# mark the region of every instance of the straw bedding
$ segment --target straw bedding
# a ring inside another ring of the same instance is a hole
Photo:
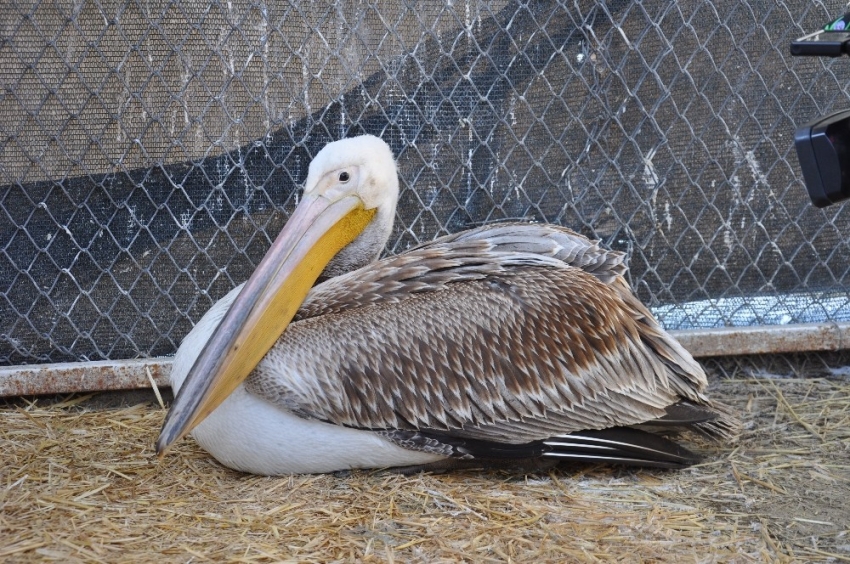
[[[151,449],[165,412],[152,394],[118,408],[114,397],[94,396],[8,400],[0,409],[0,561],[169,562],[462,562],[677,562],[850,561],[850,384],[845,380],[760,380],[725,380],[714,384],[712,395],[735,406],[744,415],[747,430],[736,447],[698,445],[706,455],[705,463],[683,471],[640,470],[594,466],[564,466],[547,473],[523,475],[487,470],[405,476],[380,472],[274,478],[244,475],[222,468],[189,440],[182,441],[160,462]]]

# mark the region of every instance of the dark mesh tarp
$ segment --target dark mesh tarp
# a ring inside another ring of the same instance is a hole
[[[168,354],[215,299],[248,276],[290,213],[311,157],[327,141],[364,132],[383,136],[398,154],[403,188],[391,253],[421,241],[486,222],[514,218],[562,223],[630,254],[632,285],[669,328],[849,320],[848,205],[815,210],[806,197],[792,143],[794,128],[819,115],[849,106],[850,60],[791,59],[788,42],[843,11],[841,2],[750,1],[400,2],[233,2],[9,3],[0,12],[0,328],[0,364],[127,358]]]

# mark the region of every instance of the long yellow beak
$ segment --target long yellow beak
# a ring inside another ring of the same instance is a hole
[[[354,195],[306,195],[303,199],[204,347],[186,378],[166,418],[156,445],[156,451],[161,456],[172,443],[186,435],[229,396],[257,365],[287,327],[320,274],[331,259],[362,232],[375,215],[375,209],[365,210],[361,199]]]

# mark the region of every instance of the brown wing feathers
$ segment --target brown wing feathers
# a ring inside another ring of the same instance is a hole
[[[568,230],[547,225],[503,224],[452,235],[318,285],[308,296],[293,323],[246,382],[247,389],[299,415],[353,427],[410,433],[423,432],[494,443],[526,444],[582,430],[631,425],[666,416],[666,408],[684,399],[712,413],[714,409],[701,392],[706,382],[702,369],[659,325],[631,293],[622,276],[625,271],[622,254],[609,251]]]

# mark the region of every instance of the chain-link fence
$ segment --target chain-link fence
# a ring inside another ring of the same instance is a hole
[[[850,320],[850,205],[815,210],[808,202],[792,144],[794,129],[813,117],[850,106],[850,60],[794,60],[787,54],[790,41],[842,12],[843,3],[763,0],[455,2],[172,2],[151,0],[107,6],[92,2],[6,4],[0,14],[0,307],[0,365],[168,355],[211,303],[249,275],[290,213],[311,157],[328,141],[365,132],[383,136],[397,153],[403,186],[391,253],[438,235],[506,217],[562,223],[630,254],[631,283],[670,329]]]

